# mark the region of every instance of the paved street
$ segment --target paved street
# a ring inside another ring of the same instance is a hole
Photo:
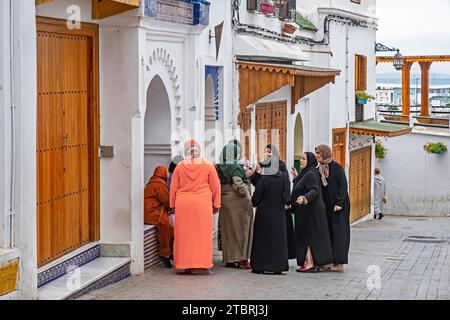
[[[213,270],[216,275],[210,276],[176,275],[173,269],[165,269],[161,267],[148,271],[144,275],[129,278],[110,286],[81,297],[80,299],[215,299],[223,300],[230,299],[272,300],[327,299],[371,299],[450,299],[450,217],[424,218],[393,217],[387,216],[382,222],[371,220],[358,224],[352,228],[352,238],[350,254],[350,263],[344,273],[325,272],[314,274],[300,274],[295,272],[295,260],[290,260],[291,270],[284,275],[258,275],[246,270],[222,268],[220,251],[214,254],[215,266]],[[377,278],[377,265],[381,273],[381,279]],[[413,242],[404,240],[414,235]]]

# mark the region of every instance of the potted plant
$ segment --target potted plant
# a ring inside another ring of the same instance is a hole
[[[379,161],[380,160],[384,159],[387,153],[387,150],[384,145],[380,142],[376,142],[375,145],[375,151],[376,157]]]
[[[260,3],[260,12],[267,15],[275,15],[276,11],[276,7],[275,6],[271,0],[266,0]]]
[[[444,143],[440,142],[435,143],[429,142],[427,142],[423,147],[425,151],[429,154],[442,154],[448,151],[447,147]]]
[[[368,103],[367,102],[375,99],[375,97],[366,93],[365,91],[357,91],[356,94],[356,104],[360,105],[364,105]]]
[[[293,34],[297,29],[296,25],[295,24],[286,22],[287,23],[284,23],[283,29],[282,31],[286,33]]]

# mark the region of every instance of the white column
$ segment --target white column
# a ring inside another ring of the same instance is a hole
[[[15,224],[14,229],[16,246],[21,249],[21,266],[19,282],[20,292],[20,299],[37,299],[37,288],[36,211],[36,76],[36,37],[35,0],[11,0],[12,5],[13,49],[13,64],[14,68],[13,77],[13,93],[15,109],[16,162],[14,190],[15,194],[14,198]]]

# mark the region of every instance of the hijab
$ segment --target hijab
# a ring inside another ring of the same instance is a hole
[[[332,158],[332,153],[331,148],[327,145],[321,144],[323,145],[316,146],[315,151],[321,155],[322,160],[319,164],[318,168],[321,176],[321,180],[324,187],[326,187],[328,184],[327,178],[329,177],[329,163],[331,163],[333,159]]]
[[[241,152],[240,146],[234,143],[229,143],[224,147],[220,157],[220,162],[219,167],[224,177],[227,182],[231,182],[233,176],[237,176],[241,178],[245,182],[249,181],[243,169],[242,165],[238,162],[240,158]]]
[[[307,158],[307,164],[305,168],[303,168],[298,177],[298,181],[299,180],[308,172],[312,170],[317,173],[316,169],[318,164],[317,160],[315,156],[316,155],[311,152],[305,152],[305,154]]]
[[[268,145],[267,148],[270,148],[272,152],[271,156],[263,160],[260,164],[262,169],[261,171],[261,175],[276,175],[280,170],[280,166],[279,153],[277,149],[274,145]]]

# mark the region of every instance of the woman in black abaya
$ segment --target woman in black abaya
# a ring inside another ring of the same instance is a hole
[[[307,152],[302,155],[301,162],[301,166],[302,170],[296,180],[292,194],[291,202],[294,206],[295,214],[295,245],[297,256],[298,272],[317,272],[319,266],[327,265],[333,262],[333,256],[330,236],[329,234],[325,206],[323,201],[319,175],[317,169],[317,163],[314,153]]]

